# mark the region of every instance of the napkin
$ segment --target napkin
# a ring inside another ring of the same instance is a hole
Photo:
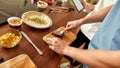
[[[29,57],[29,56],[25,54],[20,54],[22,55],[18,55],[18,56],[8,60],[9,61],[6,61],[0,64],[0,68],[38,68],[36,66]]]

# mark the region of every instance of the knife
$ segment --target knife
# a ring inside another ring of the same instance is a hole
[[[32,45],[41,56],[43,53],[40,49],[36,47],[36,46],[28,36],[25,32],[21,31],[21,33],[26,39],[31,45],[32,43]]]

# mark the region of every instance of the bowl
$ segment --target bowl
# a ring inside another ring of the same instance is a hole
[[[21,19],[22,18],[16,17],[9,17],[7,20],[8,24],[12,27],[14,28],[18,28],[21,27],[21,26],[23,22]]]
[[[37,7],[44,9],[49,5],[45,2],[43,1],[38,1],[37,3]]]
[[[21,33],[17,30],[12,28],[3,28],[5,29],[0,29],[1,33],[0,31],[0,46],[7,48],[11,48],[16,46],[20,41],[22,37]]]

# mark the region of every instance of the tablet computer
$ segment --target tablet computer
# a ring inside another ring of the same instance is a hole
[[[81,0],[72,0],[74,4],[76,7],[76,8],[78,11],[79,13],[82,9],[83,11],[83,6],[81,2],[79,1]]]

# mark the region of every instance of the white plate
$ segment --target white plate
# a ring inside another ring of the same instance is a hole
[[[29,11],[22,14],[22,19],[25,24],[34,28],[41,29],[48,28],[52,25],[52,21],[50,17],[45,14],[41,12],[33,11]],[[39,22],[34,21],[31,19],[35,19],[35,18],[39,19]]]

